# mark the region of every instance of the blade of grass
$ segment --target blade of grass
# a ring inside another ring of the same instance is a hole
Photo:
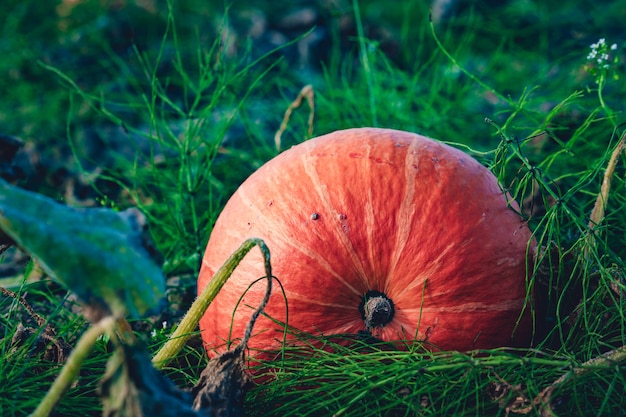
[[[361,18],[361,14],[358,0],[353,0],[353,8],[357,31],[360,56],[361,61],[368,88],[369,110],[370,110],[372,126],[377,127],[378,125],[377,103],[375,90],[374,73],[370,65],[369,58],[369,46],[366,40],[363,28],[363,24]]]

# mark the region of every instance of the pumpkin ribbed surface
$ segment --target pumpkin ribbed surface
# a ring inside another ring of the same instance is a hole
[[[276,284],[265,313],[297,329],[317,335],[353,334],[366,329],[363,311],[366,294],[382,294],[390,300],[393,313],[390,322],[373,321],[369,329],[374,336],[386,341],[425,341],[443,350],[465,350],[527,344],[531,331],[528,311],[526,274],[533,243],[531,233],[518,213],[518,205],[503,191],[494,175],[467,154],[437,141],[416,134],[386,129],[362,128],[339,131],[310,140],[288,150],[264,165],[244,182],[228,202],[217,221],[207,246],[198,280],[200,292],[218,269],[247,237],[263,238],[270,250],[273,273],[284,289],[284,295]],[[248,288],[253,281],[265,275],[261,253],[253,249],[243,260],[200,321],[202,337],[209,352],[224,352],[226,340],[240,338],[253,310],[259,304],[267,286],[263,280]],[[266,317],[259,317],[249,344],[250,349],[277,349],[281,346],[284,328]],[[235,307],[242,294],[243,298],[235,312]]]

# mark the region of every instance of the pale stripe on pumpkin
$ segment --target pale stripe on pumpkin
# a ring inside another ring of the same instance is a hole
[[[263,213],[259,207],[245,194],[244,189],[240,189],[237,194],[242,201],[259,219],[263,219],[267,225],[267,230],[273,230],[272,241],[276,242],[279,247],[288,247],[295,251],[303,254],[312,260],[318,263],[320,267],[341,282],[355,294],[361,294],[357,290],[344,279],[340,274],[335,271],[332,267],[320,253],[305,246],[300,242],[294,244],[291,238],[291,230],[283,229],[284,223],[278,218],[275,219]],[[286,204],[292,204],[290,201]],[[272,248],[269,247],[271,253]]]
[[[524,305],[525,301],[525,298],[518,298],[495,303],[489,303],[471,302],[455,305],[449,305],[437,307],[425,307],[408,308],[404,307],[402,310],[406,313],[417,312],[422,312],[423,314],[442,313],[448,314],[451,313],[466,313],[470,314],[477,311],[485,312],[490,311],[501,311],[499,312],[514,311],[519,312]]]
[[[315,168],[314,158],[307,152],[302,159],[302,164],[304,171],[308,177],[313,188],[327,212],[332,213],[338,216],[341,214],[332,206],[327,188],[323,185]],[[367,287],[366,273],[360,258],[350,240],[348,235],[344,233],[341,227],[330,228],[337,239],[344,247],[352,263],[356,269],[358,275]],[[350,285],[344,280],[341,281],[355,293],[355,288]],[[312,142],[304,142],[305,146]]]
[[[395,272],[398,263],[410,238],[410,234],[416,211],[415,202],[415,174],[416,170],[412,167],[419,164],[419,157],[414,157],[419,154],[417,148],[417,142],[412,142],[406,152],[404,169],[405,185],[405,194],[397,213],[395,241],[394,251],[392,251],[393,257],[390,263],[388,274],[392,276]],[[418,284],[422,285],[423,281]]]

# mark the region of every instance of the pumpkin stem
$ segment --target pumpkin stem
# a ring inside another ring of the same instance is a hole
[[[393,302],[383,293],[379,291],[368,291],[363,298],[359,307],[359,310],[364,321],[367,330],[370,331],[376,327],[382,327],[389,323],[394,318],[395,311]]]

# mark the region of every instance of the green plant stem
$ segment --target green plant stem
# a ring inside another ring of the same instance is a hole
[[[217,272],[202,292],[200,296],[196,299],[173,333],[168,340],[152,359],[153,365],[158,369],[163,368],[171,359],[177,355],[191,336],[193,331],[197,328],[199,321],[210,304],[244,257],[254,246],[258,246],[263,254],[265,260],[266,272],[270,275],[268,278],[271,282],[271,270],[269,266],[270,255],[269,250],[263,240],[256,238],[250,238],[245,241],[228,259]]]
[[[103,333],[107,332],[111,333],[116,321],[113,316],[108,316],[89,327],[81,337],[67,360],[60,373],[55,380],[46,395],[31,415],[31,417],[45,417],[49,415],[62,398],[70,386],[75,380],[82,365],[87,356],[98,339]]]
[[[522,153],[518,146],[511,146],[511,148],[516,157],[520,160],[526,170],[530,172],[533,172],[535,168],[530,162]],[[508,143],[513,142],[505,135],[503,128],[490,119],[485,117],[484,121],[493,127],[497,130],[499,135]],[[553,189],[546,184],[542,184],[544,187],[546,192],[556,201],[558,201],[559,197]],[[534,178],[540,181],[542,180],[539,178]],[[567,209],[568,213],[572,212],[568,209]]]
[[[604,100],[603,91],[606,84],[606,74],[603,74],[598,81],[597,97],[601,107],[605,112],[606,116],[614,126],[618,126],[615,120],[614,114],[610,107],[609,108]]]
[[[602,77],[598,80],[598,87],[597,92],[598,100],[602,108],[608,113],[607,116],[610,116],[610,111],[607,107],[605,102],[604,101],[602,92],[604,87],[605,81],[605,80],[604,76],[600,76]]]

